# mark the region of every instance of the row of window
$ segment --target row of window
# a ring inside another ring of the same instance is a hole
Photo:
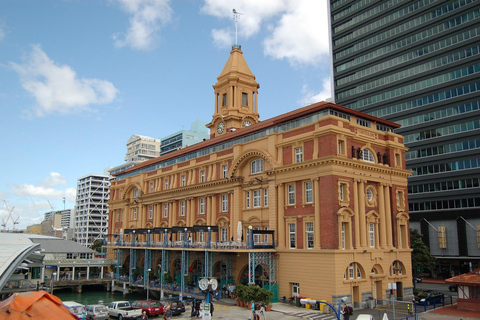
[[[409,184],[408,189],[408,194],[427,193],[439,191],[454,190],[460,189],[475,188],[480,187],[480,178],[469,178],[465,179],[445,181],[439,182],[414,185]]]
[[[434,111],[427,113],[417,115],[399,120],[394,121],[399,124],[404,128],[410,126],[428,122],[442,119],[456,115],[464,114],[469,112],[476,111],[480,109],[480,101],[476,100],[478,101],[468,102],[454,106],[447,106],[446,108]]]
[[[248,106],[248,94],[244,92],[242,92],[242,105],[244,106]],[[227,101],[228,101],[227,97],[227,93],[224,93],[222,96],[222,107],[227,106]]]
[[[414,133],[410,134],[404,136],[404,144],[411,142],[420,141],[455,134],[476,130],[480,128],[480,120],[473,120],[467,122],[454,124],[439,128],[432,129]]]
[[[448,162],[450,163],[442,163],[424,166],[418,167],[408,168],[413,171],[412,176],[429,175],[429,174],[447,172],[453,171],[466,170],[480,167],[480,158],[476,158],[474,159],[470,159]]]
[[[423,7],[430,5],[432,3],[436,2],[436,0],[424,0],[413,3],[406,7],[404,7],[399,10],[385,16],[378,20],[359,28],[343,37],[335,41],[335,47],[349,41],[364,34],[368,34],[375,30],[379,30],[387,25],[391,25],[394,21],[405,16],[411,15],[412,12],[416,12]],[[434,18],[438,15],[442,14],[443,8],[439,8],[434,10],[434,12],[424,15],[425,18],[431,18],[425,21],[430,20]],[[404,25],[404,30],[408,29],[408,27]],[[470,2],[474,0],[472,0],[466,0]],[[455,1],[457,2],[457,4],[460,0]],[[444,15],[447,12],[443,12]],[[464,0],[461,1],[465,2]]]
[[[463,78],[480,72],[480,63],[475,63],[475,64],[468,66],[442,74],[410,84],[388,91],[362,99],[356,100],[356,105],[358,108],[390,99],[400,96],[406,95],[421,90],[435,86],[441,84],[448,83],[454,80]]]
[[[444,56],[410,68],[404,69],[396,73],[385,76],[363,84],[349,90],[341,92],[338,96],[339,99],[344,99],[354,95],[380,87],[406,78],[415,76],[428,71],[437,69],[439,68],[479,54],[480,49],[480,45],[475,45],[475,46]]]
[[[343,9],[342,10],[342,11],[335,15],[334,14],[333,21],[334,21],[339,19],[346,15],[350,14],[350,13],[360,9],[368,5],[374,1],[375,0],[360,0],[362,1],[357,1],[355,2],[350,6]]]
[[[480,14],[480,10],[476,9],[457,17],[451,19],[417,33],[381,48],[375,51],[380,53],[377,57],[389,52],[397,50],[401,48],[419,41],[424,41],[427,39],[451,29],[455,27],[466,23],[478,18]],[[383,40],[390,38],[394,35],[416,26],[420,25],[426,21],[431,15],[435,15],[435,13],[429,13],[429,14],[416,18],[394,28],[359,43],[335,54],[336,60],[353,54],[359,50],[375,44]]]
[[[428,105],[446,100],[457,97],[480,91],[480,81],[456,87],[435,93],[430,94],[422,97],[397,104],[389,106],[385,108],[380,109],[370,112],[370,114],[377,117],[381,117],[401,112],[402,111],[420,107],[425,107]],[[348,107],[357,109],[356,103],[349,104]]]
[[[198,214],[205,214],[206,204],[206,197],[198,198]],[[228,194],[222,194],[221,197],[221,212],[228,212]],[[186,200],[180,200],[179,203],[179,212],[180,216],[185,216],[186,204]],[[139,216],[139,209],[136,207],[130,209],[131,211],[131,220],[137,220]],[[170,207],[169,203],[163,203],[163,217],[166,218],[169,216],[169,209]],[[148,209],[147,219],[153,219],[154,215],[154,206],[149,204]],[[119,222],[121,221],[121,216],[124,210],[119,209],[117,212],[116,221]]]
[[[268,189],[267,188],[263,189],[259,189],[246,191],[246,209],[250,209],[252,204],[254,208],[258,208],[262,207],[262,193],[263,195],[263,207],[268,207]],[[251,204],[251,196],[253,199],[253,203]]]
[[[480,198],[467,198],[448,200],[429,201],[421,200],[421,202],[416,203],[409,201],[409,212],[425,211],[436,210],[443,210],[465,208],[471,208],[480,207]]]
[[[343,85],[353,81],[356,81],[364,77],[393,68],[393,67],[433,53],[445,48],[452,46],[459,46],[463,42],[478,37],[480,34],[480,27],[477,27],[458,34],[451,35],[450,37],[444,38],[438,41],[413,50],[402,55],[393,57],[387,60],[378,63],[371,66],[367,66],[363,69],[359,70],[352,74],[341,78],[336,81],[337,85]],[[361,56],[340,65],[336,67],[336,71],[339,72],[374,58],[369,56]]]
[[[417,150],[409,151],[406,154],[406,160],[428,157],[433,156],[444,154],[454,153],[469,150],[480,149],[480,139],[474,139],[470,140],[464,141],[438,146],[429,147]]]

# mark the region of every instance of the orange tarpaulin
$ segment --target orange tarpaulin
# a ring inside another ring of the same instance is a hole
[[[31,291],[33,292],[16,293],[0,303],[0,320],[30,320],[34,319],[57,320],[78,320],[62,303],[62,302],[59,298],[44,291]]]

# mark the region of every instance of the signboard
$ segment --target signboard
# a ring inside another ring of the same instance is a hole
[[[45,268],[48,269],[55,269],[58,267],[56,266],[46,265]]]
[[[396,290],[397,288],[396,287],[396,283],[388,283],[388,289],[389,289],[392,290],[390,289]]]
[[[202,319],[205,320],[211,320],[210,307],[210,303],[204,303],[202,307],[203,311]]]

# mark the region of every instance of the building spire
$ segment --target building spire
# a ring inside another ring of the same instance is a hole
[[[239,48],[240,50],[241,46],[239,45],[238,44],[238,24],[239,16],[243,14],[236,11],[236,9],[233,9],[232,11],[234,16],[235,24],[235,46],[234,44],[233,48]]]

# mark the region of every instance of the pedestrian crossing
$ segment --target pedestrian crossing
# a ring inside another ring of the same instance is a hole
[[[283,314],[291,316],[300,317],[307,319],[314,320],[333,320],[337,319],[336,315],[334,313],[330,314],[325,314],[317,312],[288,312],[282,311]]]

